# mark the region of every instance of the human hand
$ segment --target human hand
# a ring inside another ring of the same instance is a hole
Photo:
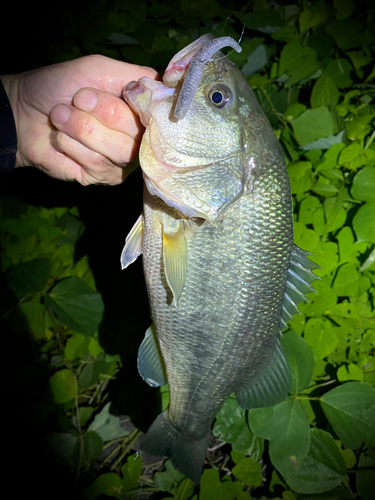
[[[123,168],[136,156],[144,129],[138,118],[121,98],[123,89],[131,80],[137,80],[143,76],[154,79],[158,76],[154,69],[121,62],[99,55],[93,55],[15,75],[2,77],[2,81],[9,97],[15,119],[18,141],[16,167],[34,165],[53,177],[64,180],[75,180],[84,185],[100,183],[114,185],[121,183],[126,176]]]

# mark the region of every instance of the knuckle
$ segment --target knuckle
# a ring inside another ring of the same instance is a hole
[[[123,106],[124,103],[118,97],[113,96],[106,104],[102,106],[100,111],[102,122],[109,124],[114,125],[120,121],[123,117],[124,113]]]
[[[61,151],[65,151],[69,146],[72,142],[73,140],[70,136],[65,133],[61,131],[56,131],[53,136],[53,141],[55,148]]]

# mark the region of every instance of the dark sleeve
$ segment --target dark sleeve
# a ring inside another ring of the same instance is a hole
[[[0,173],[13,170],[16,162],[17,142],[17,137],[15,123],[13,113],[6,92],[0,79]]]

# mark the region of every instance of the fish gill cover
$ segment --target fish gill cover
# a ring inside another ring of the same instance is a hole
[[[313,284],[319,293],[307,295],[311,302],[298,305],[301,315],[293,315],[281,340],[292,374],[291,396],[273,407],[244,410],[231,395],[214,419],[213,434],[199,487],[174,469],[170,461],[157,462],[137,453],[140,434],[168,404],[168,388],[149,389],[136,372],[137,349],[148,326],[147,304],[141,312],[134,304],[144,296],[137,283],[142,283],[141,270],[125,279],[115,267],[125,225],[130,229],[141,209],[141,193],[134,199],[137,171],[119,188],[83,190],[79,187],[65,186],[66,196],[59,198],[61,209],[45,192],[57,193],[61,183],[40,179],[41,188],[29,194],[30,177],[39,173],[18,172],[2,184],[1,215],[2,270],[7,292],[1,306],[7,368],[11,379],[4,395],[13,411],[8,435],[13,448],[7,448],[13,483],[21,490],[20,474],[31,488],[56,496],[75,482],[77,495],[95,499],[100,495],[118,498],[242,499],[261,498],[293,499],[316,498],[372,498],[375,460],[374,319],[375,202],[372,187],[375,183],[373,25],[371,4],[348,1],[320,2],[312,5],[257,2],[230,10],[219,2],[209,0],[195,4],[180,2],[175,7],[158,4],[117,2],[109,7],[88,5],[90,22],[75,23],[70,33],[46,48],[41,64],[97,52],[163,70],[177,52],[204,33],[212,32],[215,37],[230,36],[237,41],[244,25],[241,54],[233,52],[228,56],[242,70],[282,145],[291,183],[295,244],[313,253],[321,280]],[[22,472],[16,462],[30,449],[42,448],[46,459],[33,460]],[[103,301],[95,286],[99,287],[106,308],[102,322]],[[156,407],[155,391],[159,396],[160,408]],[[128,211],[130,220],[122,221]]]

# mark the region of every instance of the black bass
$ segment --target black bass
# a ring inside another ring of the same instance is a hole
[[[148,330],[139,351],[138,366],[141,375],[152,387],[169,383],[170,401],[168,409],[159,415],[146,434],[142,449],[152,455],[169,457],[176,468],[194,481],[199,482],[207,449],[213,419],[229,395],[234,392],[240,406],[247,409],[277,404],[287,397],[291,382],[291,374],[279,342],[280,333],[307,293],[314,290],[311,284],[317,277],[311,271],[318,267],[307,258],[308,253],[294,246],[290,182],[280,146],[268,120],[241,72],[219,49],[229,46],[240,52],[238,44],[229,37],[215,39],[210,35],[204,35],[178,53],[169,63],[162,83],[143,78],[128,85],[124,92],[125,100],[139,116],[146,129],[141,143],[140,161],[145,181],[144,210],[127,238],[121,258],[122,268],[126,267],[142,253],[146,281],[154,326]]]

